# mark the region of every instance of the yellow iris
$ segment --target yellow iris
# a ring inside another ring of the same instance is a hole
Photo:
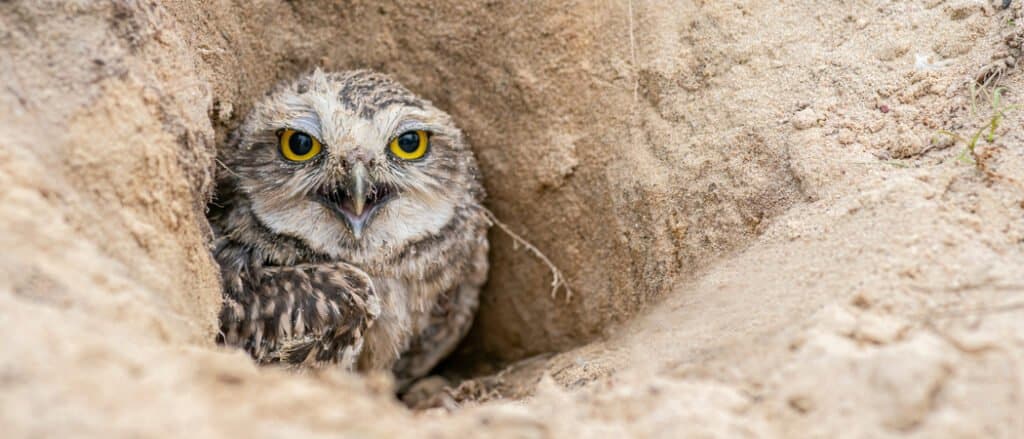
[[[305,133],[290,129],[285,129],[279,134],[280,139],[279,143],[282,154],[285,158],[291,161],[300,162],[306,161],[316,156],[321,150],[321,144],[317,139]]]
[[[391,141],[389,146],[392,154],[397,157],[404,160],[416,160],[422,158],[427,152],[429,143],[428,138],[428,134],[424,131],[418,130],[403,133]]]

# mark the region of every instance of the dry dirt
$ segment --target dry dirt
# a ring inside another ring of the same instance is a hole
[[[458,1],[11,1],[0,1],[0,334],[0,421],[6,437],[162,436],[525,437],[1023,437],[1024,433],[1024,112],[1010,107],[991,137],[971,153],[938,130],[970,135],[992,120],[995,89],[1004,105],[1024,104],[1024,78],[1017,69],[1024,29],[1021,2],[974,0],[730,0]],[[215,149],[261,94],[277,82],[317,66],[329,69],[368,67],[388,72],[454,115],[475,146],[495,215],[538,245],[565,273],[575,295],[550,297],[550,273],[502,233],[491,233],[493,270],[470,338],[441,371],[463,385],[422,402],[443,407],[411,412],[394,398],[388,377],[348,375],[335,371],[299,374],[254,366],[245,355],[213,345],[219,294],[203,210],[211,195]]]

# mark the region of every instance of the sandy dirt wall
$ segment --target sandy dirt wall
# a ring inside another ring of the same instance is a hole
[[[629,5],[594,2],[540,2],[528,6],[505,2],[307,2],[222,3],[213,8],[179,4],[167,8],[184,29],[188,45],[197,48],[197,69],[211,83],[214,117],[219,137],[237,124],[253,101],[275,82],[318,65],[328,69],[373,68],[387,72],[453,114],[469,136],[483,168],[492,210],[514,229],[538,244],[565,272],[576,295],[571,301],[549,297],[550,273],[536,260],[515,248],[508,237],[493,233],[493,267],[476,328],[461,356],[468,361],[484,358],[503,361],[574,346],[601,334],[609,324],[625,320],[668,289],[676,275],[695,273],[716,257],[753,237],[758,223],[801,197],[786,163],[785,148],[753,130],[729,127],[712,136],[684,129],[702,120],[645,120],[639,116],[649,111],[637,91],[666,111],[685,112],[666,95],[676,85],[658,83],[657,71],[634,72],[637,57],[653,59],[663,54],[646,53],[629,39]],[[698,28],[687,31],[700,40],[692,53],[700,53],[724,43],[721,37]],[[695,24],[709,21],[697,3],[671,4],[671,11],[689,11]],[[691,61],[674,54],[656,63],[677,65]],[[712,72],[692,74],[696,89]],[[638,9],[637,17],[655,15]],[[665,148],[670,141],[682,147]]]
[[[1007,102],[1018,102],[1021,10],[973,0],[812,2],[679,0],[652,2],[277,2],[0,2],[0,60],[0,124],[0,333],[10,335],[0,349],[0,422],[12,436],[294,435],[384,437],[411,433],[463,437],[468,433],[534,437],[671,436],[749,437],[1020,436],[1024,386],[1022,203],[1024,166],[1020,115],[1005,117],[994,138],[962,162],[963,144],[934,139],[939,128],[968,133],[983,125],[994,82],[1004,87]],[[539,245],[565,271],[576,294],[570,301],[549,297],[547,270],[499,234],[492,234],[494,267],[477,326],[456,364],[490,373],[491,366],[543,352],[555,352],[475,380],[452,394],[465,408],[409,413],[393,399],[387,379],[337,373],[295,374],[254,367],[245,355],[212,346],[219,295],[203,215],[216,165],[213,152],[257,98],[276,82],[318,65],[328,68],[372,67],[389,72],[454,115],[476,146],[496,214]],[[972,104],[969,85],[979,73],[988,83]],[[482,402],[503,395],[526,399]]]

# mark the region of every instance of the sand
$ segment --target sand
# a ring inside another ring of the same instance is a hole
[[[1021,3],[977,0],[711,1],[364,2],[16,1],[0,2],[0,297],[0,420],[5,437],[178,436],[507,437],[1021,437],[1024,432],[1024,139],[1018,93],[1024,81],[1017,68],[1024,32]],[[327,69],[374,68],[391,74],[453,115],[474,145],[496,217],[537,245],[564,272],[574,294],[551,294],[548,269],[501,232],[491,231],[493,268],[471,336],[441,370],[458,389],[421,398],[413,411],[396,399],[388,376],[354,376],[335,370],[298,373],[254,366],[246,355],[213,344],[220,293],[203,209],[212,195],[216,148],[271,85],[317,66]],[[1006,115],[972,153],[940,129],[969,137],[992,121],[995,90]]]

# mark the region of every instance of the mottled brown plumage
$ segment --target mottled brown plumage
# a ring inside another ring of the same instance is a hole
[[[450,117],[385,76],[368,70],[327,74],[317,71],[276,89],[257,105],[219,156],[226,168],[219,177],[217,195],[209,214],[216,235],[215,256],[221,265],[224,290],[220,342],[245,348],[257,361],[308,365],[339,364],[346,368],[393,370],[402,383],[423,375],[454,349],[471,324],[480,288],[486,278],[488,220],[481,205],[484,194],[474,156]],[[282,138],[288,130],[306,134],[323,146],[312,158],[298,161],[283,153]],[[389,145],[404,133],[425,132],[430,146],[422,158],[403,159]]]

